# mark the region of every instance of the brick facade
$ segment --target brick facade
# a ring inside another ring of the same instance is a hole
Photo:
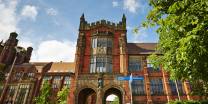
[[[126,17],[123,14],[122,20],[118,23],[114,23],[104,20],[98,21],[94,23],[87,23],[83,14],[80,19],[80,24],[75,57],[75,62],[67,63],[69,62],[57,62],[53,63],[47,62],[29,62],[33,48],[30,47],[22,53],[18,53],[17,60],[14,67],[14,71],[12,73],[12,77],[9,81],[9,86],[5,89],[7,93],[4,94],[2,102],[5,103],[12,102],[16,103],[21,102],[21,104],[32,104],[35,97],[39,95],[40,88],[44,80],[48,80],[53,88],[53,92],[51,96],[51,101],[56,103],[57,99],[57,92],[60,91],[63,86],[69,86],[70,90],[67,102],[70,104],[85,104],[86,102],[89,104],[106,104],[110,102],[105,100],[109,95],[113,94],[119,97],[120,104],[129,104],[132,102],[135,104],[163,104],[171,100],[178,99],[178,95],[175,92],[175,88],[174,83],[171,82],[169,78],[169,74],[160,67],[159,70],[152,70],[147,60],[147,56],[154,52],[157,44],[155,43],[127,43]],[[17,33],[11,33],[9,38],[5,43],[1,41],[0,48],[0,64],[7,66],[2,69],[4,73],[8,73],[11,68],[12,63],[16,54],[15,48],[18,44]],[[179,83],[180,99],[184,100],[199,99],[195,96],[190,96],[191,89],[188,81]],[[99,57],[100,53],[111,60],[112,60],[112,63],[108,63],[111,69],[105,69],[108,67],[102,67],[102,72],[97,65],[94,71],[91,63],[94,62],[93,56]],[[99,47],[93,48],[93,38],[99,39],[100,38],[112,40],[112,45],[109,47]],[[140,81],[133,81],[131,85],[133,89],[131,89],[128,80],[118,80],[118,77],[127,77],[131,76],[144,78]],[[27,92],[20,96],[21,88],[25,88]],[[4,88],[0,85],[0,92]],[[158,55],[162,55],[159,52]],[[21,98],[23,100],[17,100]]]

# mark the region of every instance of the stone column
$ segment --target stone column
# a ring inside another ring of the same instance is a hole
[[[96,104],[103,104],[103,100],[102,97],[103,99],[102,92],[102,88],[97,88],[97,93]]]
[[[76,87],[77,87],[76,84],[76,80],[75,76],[70,76],[71,78],[70,90],[68,96],[67,100],[68,104],[77,104],[77,101],[75,101],[76,99],[76,95],[74,94],[77,94],[78,97],[78,93],[76,93]]]

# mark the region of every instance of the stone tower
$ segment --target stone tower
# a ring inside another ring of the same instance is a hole
[[[128,57],[127,53],[126,22],[126,18],[123,14],[122,20],[118,23],[113,23],[109,21],[103,20],[91,23],[89,23],[85,20],[84,13],[80,18],[79,34],[77,42],[75,62],[75,76],[74,81],[72,81],[70,94],[69,99],[69,104],[83,104],[87,102],[91,104],[104,104],[107,96],[111,94],[115,94],[115,95],[119,96],[120,103],[130,103],[130,95],[128,85],[128,81],[118,81],[116,77],[120,75],[123,76],[129,74],[127,73]]]

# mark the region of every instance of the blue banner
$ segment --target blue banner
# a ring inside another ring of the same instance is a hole
[[[129,81],[136,80],[144,80],[144,78],[140,76],[134,76],[136,77],[130,76],[121,76],[117,77],[117,80],[131,80]]]

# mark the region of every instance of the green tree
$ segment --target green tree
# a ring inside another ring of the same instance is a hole
[[[157,32],[159,36],[158,51],[164,55],[158,60],[163,66],[170,74],[173,79],[177,79],[188,80],[192,83],[202,84],[202,91],[199,95],[207,95],[208,93],[208,48],[208,0],[149,0],[149,3],[152,7],[147,16],[147,20],[142,25],[146,27],[151,26],[159,26]]]
[[[44,81],[43,84],[42,88],[41,88],[39,96],[35,98],[35,104],[50,104],[50,102],[49,98],[51,95],[51,89],[52,91],[51,85],[47,82],[49,81]]]
[[[119,104],[119,98],[116,96],[114,99],[114,101],[110,104]]]
[[[65,86],[66,87],[63,87],[61,91],[59,91],[57,96],[58,98],[58,104],[67,104],[67,97],[69,93],[69,88]]]

